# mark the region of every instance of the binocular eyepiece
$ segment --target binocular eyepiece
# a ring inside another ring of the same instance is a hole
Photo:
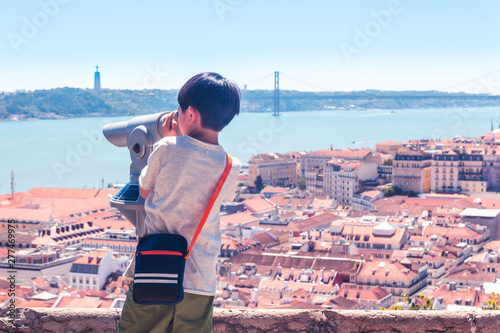
[[[147,164],[148,158],[152,152],[154,143],[162,138],[162,126],[164,119],[172,112],[162,112],[153,114],[135,117],[130,120],[103,125],[103,133],[106,139],[117,147],[126,147],[129,149],[131,161],[130,170],[130,180],[110,201],[110,205],[117,208],[136,228],[136,232],[137,236],[141,236],[145,233],[144,222],[145,216],[144,203],[145,199],[140,196],[138,179],[142,170]]]

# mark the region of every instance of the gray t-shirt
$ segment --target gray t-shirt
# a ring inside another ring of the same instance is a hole
[[[142,170],[139,182],[142,188],[151,191],[145,203],[145,209],[147,214],[145,222],[147,234],[166,233],[178,234],[183,236],[188,240],[188,248],[201,219],[219,181],[226,164],[226,154],[222,146],[206,143],[187,136],[179,137],[166,137],[157,142],[148,160],[148,165]],[[230,201],[234,200],[237,178],[241,165],[239,159],[233,158],[233,165],[224,185],[186,262],[184,281],[184,291],[190,293],[204,295],[216,295],[216,264],[221,244],[220,221],[220,207],[223,201]]]

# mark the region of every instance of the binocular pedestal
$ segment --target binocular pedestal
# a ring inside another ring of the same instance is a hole
[[[110,205],[118,209],[136,228],[136,235],[141,238],[145,232],[145,227],[144,222],[146,214],[144,208],[145,199],[141,197],[139,190],[138,178],[142,170],[147,164],[148,158],[152,152],[154,143],[162,138],[162,132],[161,128],[163,121],[170,112],[161,112],[155,114],[140,116],[134,118],[130,120],[110,124],[106,124],[103,128],[103,133],[107,140],[116,146],[121,147],[127,147],[129,151],[131,160],[130,171],[130,180],[110,201]]]

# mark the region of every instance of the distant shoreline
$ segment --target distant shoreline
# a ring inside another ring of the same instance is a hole
[[[339,112],[362,111],[387,111],[391,114],[396,114],[401,111],[401,112],[438,109],[473,109],[490,108],[496,106],[468,106],[466,107],[460,107],[456,108],[446,107],[433,107],[411,108],[402,108],[398,109],[394,108],[377,108],[361,109],[357,108],[347,109],[328,109],[306,110],[290,110],[280,111],[280,114],[286,113],[309,112]],[[55,118],[36,118],[14,119],[0,119],[0,122],[23,122],[28,121],[61,120],[84,118],[108,118],[129,117],[131,118],[148,114],[146,113],[140,113],[142,114],[122,115],[100,115],[78,116],[63,116]],[[240,111],[240,114],[273,114],[273,111]],[[165,110],[157,112],[167,112],[170,110]],[[499,107],[499,117],[500,115],[500,105]]]
[[[40,90],[7,94],[0,94],[0,118],[15,121],[19,120],[63,119],[81,117],[95,117],[134,116],[174,110],[178,107],[177,90],[120,90],[104,89],[100,90],[71,88],[57,88],[49,90]],[[315,92],[280,90],[279,107],[280,113],[297,112],[366,110],[380,110],[421,109],[487,107],[500,107],[500,96],[481,94],[448,93],[436,91],[379,91],[375,90],[344,92]],[[272,113],[275,108],[274,90],[242,90],[240,113]]]

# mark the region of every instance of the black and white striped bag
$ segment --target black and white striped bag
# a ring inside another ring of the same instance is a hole
[[[174,234],[152,234],[144,237],[140,240],[137,247],[133,291],[133,298],[136,303],[143,304],[176,304],[182,301],[184,296],[183,287],[183,280],[187,249],[187,241],[183,236]]]

